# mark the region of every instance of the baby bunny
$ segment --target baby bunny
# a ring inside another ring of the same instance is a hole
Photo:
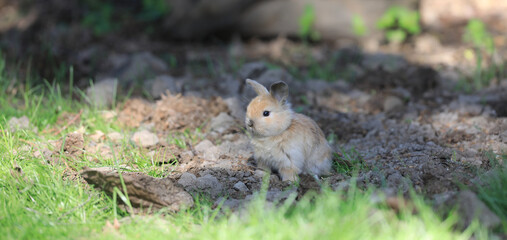
[[[272,84],[269,91],[261,84],[253,80],[247,79],[246,82],[253,87],[258,96],[251,100],[247,108],[245,123],[248,130],[252,136],[251,142],[254,149],[254,157],[259,167],[267,170],[272,169],[276,169],[279,173],[283,181],[296,181],[299,173],[307,173],[314,176],[329,174],[331,167],[331,149],[318,125],[310,118],[302,114],[294,113],[288,101],[288,85],[282,81]]]

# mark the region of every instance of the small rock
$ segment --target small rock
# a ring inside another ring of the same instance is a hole
[[[415,51],[419,53],[434,53],[436,49],[437,50],[441,49],[441,47],[442,47],[438,38],[432,35],[427,34],[423,34],[415,38]]]
[[[220,81],[218,83],[218,88],[221,93],[221,96],[226,97],[234,96],[238,94],[240,89],[241,83],[235,76],[231,75],[224,75]]]
[[[312,91],[316,93],[321,93],[325,91],[330,89],[331,85],[327,82],[323,80],[310,80],[305,83],[305,90],[310,91]]]
[[[137,53],[131,56],[123,56],[129,59],[128,61],[116,70],[119,70],[118,79],[124,84],[128,84],[134,81],[143,79],[144,78],[152,76],[166,73],[169,69],[165,62],[151,53],[149,52],[140,52],[142,53]]]
[[[220,155],[220,148],[216,146],[214,146],[205,150],[203,154],[203,157],[205,161],[215,161],[219,159]]]
[[[92,86],[86,89],[86,94],[88,98],[89,103],[97,106],[102,107],[110,106],[113,103],[115,94],[116,95],[117,92],[118,80],[114,78],[108,78],[96,83]]]
[[[215,201],[213,206],[217,207],[221,204],[222,204],[221,207],[223,209],[236,210],[242,206],[247,201],[243,200],[235,199],[234,198],[224,199],[222,196]]]
[[[167,75],[160,75],[153,79],[146,80],[144,84],[144,88],[149,91],[150,95],[155,98],[160,98],[162,94],[166,93],[166,91],[168,91],[172,94],[176,94],[180,92],[181,92],[177,85],[175,78],[172,77]]]
[[[267,66],[264,62],[260,61],[256,62],[250,62],[243,65],[238,72],[240,78],[243,79],[251,78],[254,79],[259,77],[263,72],[267,70]]]
[[[272,202],[278,202],[278,201],[282,202],[288,198],[292,193],[296,193],[297,195],[297,188],[294,187],[287,190],[283,191],[276,189],[272,189],[267,191],[266,194],[266,200]]]
[[[184,172],[181,176],[177,183],[184,187],[185,189],[189,187],[195,186],[197,181],[197,177],[193,174],[192,173]]]
[[[101,131],[100,130],[96,130],[94,134],[90,135],[90,139],[96,142],[100,142],[101,141],[105,138],[105,134]]]
[[[180,154],[181,159],[180,162],[181,163],[190,162],[194,156],[193,152],[191,151],[185,151]]]
[[[237,120],[241,121],[242,122],[244,121],[246,113],[245,112],[246,107],[241,105],[241,101],[238,98],[234,97],[230,97],[232,98],[228,98],[224,99],[224,101],[228,107],[232,116]]]
[[[194,147],[195,150],[200,153],[204,153],[207,149],[214,147],[214,144],[210,141],[206,139],[202,141]]]
[[[233,118],[226,113],[225,112],[221,112],[220,114],[212,119],[211,120],[210,127],[212,131],[215,131],[219,133],[223,133],[224,132],[228,129],[233,126],[235,122]]]
[[[222,185],[218,180],[217,178],[209,174],[208,174],[201,177],[197,178],[196,183],[197,188],[208,193],[213,197],[216,197],[222,193]]]
[[[366,54],[363,59],[362,64],[366,69],[372,70],[376,70],[380,68],[384,70],[392,73],[402,69],[406,67],[408,64],[405,59],[399,56],[388,54]]]
[[[397,87],[393,89],[392,88],[391,93],[392,93],[399,97],[403,99],[409,99],[411,98],[411,94],[409,90],[405,88],[401,87]]]
[[[241,192],[245,192],[249,191],[248,187],[242,182],[240,181],[238,181],[233,187],[239,191]]]
[[[390,111],[395,109],[403,105],[403,101],[399,98],[394,96],[389,96],[384,100],[383,107],[384,111],[386,112],[390,112]]]
[[[142,130],[135,133],[134,134],[131,139],[134,143],[135,142],[138,146],[146,148],[154,146],[159,143],[159,138],[154,134],[146,130]]]
[[[270,69],[264,72],[257,80],[260,83],[265,86],[269,89],[269,86],[273,83],[280,81],[284,81],[286,83],[290,85],[293,79],[291,75],[286,71],[285,70],[280,68],[281,69]]]
[[[152,122],[144,122],[146,123],[142,123],[140,124],[138,129],[141,130],[145,130],[150,131],[154,129],[155,128],[155,124]]]
[[[45,148],[41,150],[36,150],[33,154],[34,157],[37,158],[42,158],[47,161],[50,160],[51,157],[53,153],[49,149]]]
[[[265,175],[266,174],[265,171],[259,170],[255,170],[254,175],[255,178],[259,178],[262,179]]]
[[[154,158],[156,153],[158,152],[154,150],[151,151],[147,153],[148,154],[146,155],[152,159]]]
[[[19,118],[13,117],[8,121],[8,123],[9,129],[13,132],[17,130],[28,129],[29,129],[30,125],[29,120],[27,116],[23,116]]]
[[[112,133],[108,133],[106,136],[108,139],[115,143],[119,143],[120,142],[124,139],[122,134],[118,132],[110,132]]]
[[[111,111],[103,110],[105,111],[101,111],[101,117],[106,121],[111,121],[115,116],[116,118],[117,114],[115,111]]]
[[[441,206],[450,199],[457,194],[456,193],[455,191],[448,191],[443,193],[435,194],[433,196],[433,201],[435,206],[439,207]]]
[[[257,182],[252,176],[248,176],[250,177],[246,177],[245,180],[244,178],[245,182],[249,183],[253,183]]]
[[[476,195],[475,193],[469,190],[465,190],[457,194],[456,199],[458,206],[458,211],[462,218],[461,220],[466,227],[470,225],[474,219],[478,219],[480,223],[484,226],[488,228],[493,228],[500,225],[501,221],[498,216],[493,213]]]
[[[332,184],[331,189],[332,187],[333,191],[338,191],[347,192],[350,186],[350,183],[347,181],[340,181]]]
[[[101,143],[94,146],[91,144],[85,147],[86,152],[88,152],[100,157],[101,160],[112,159],[114,158],[113,152],[109,146],[102,143]],[[93,161],[97,161],[98,159],[93,157],[89,155],[88,157]]]

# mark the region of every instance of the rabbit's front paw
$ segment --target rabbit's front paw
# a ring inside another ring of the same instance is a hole
[[[292,168],[281,168],[279,171],[280,175],[282,179],[282,181],[288,181],[293,182],[297,181],[298,177],[297,170]]]

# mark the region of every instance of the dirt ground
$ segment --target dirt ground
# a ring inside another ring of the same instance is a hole
[[[335,189],[347,188],[353,173],[357,171],[357,184],[362,188],[374,186],[391,195],[400,192],[408,196],[410,187],[434,200],[453,195],[460,190],[460,186],[470,186],[480,172],[486,172],[490,167],[491,161],[500,161],[507,148],[507,119],[502,111],[506,100],[507,86],[487,88],[474,94],[469,95],[447,88],[449,80],[431,68],[414,65],[407,62],[403,68],[388,72],[379,67],[366,73],[355,82],[338,81],[334,82],[318,81],[299,82],[291,78],[283,79],[289,83],[293,108],[314,118],[331,141],[339,168],[350,167],[350,171],[337,171],[321,180]],[[236,208],[247,202],[260,187],[265,172],[256,168],[248,138],[243,129],[243,118],[247,100],[254,94],[251,89],[238,87],[237,92],[228,91],[225,100],[221,96],[221,85],[211,80],[201,80],[207,91],[198,95],[200,85],[187,85],[187,94],[169,94],[154,102],[136,99],[129,100],[118,111],[118,121],[122,125],[147,129],[153,132],[161,139],[186,129],[202,128],[197,142],[185,142],[185,148],[162,140],[148,148],[155,160],[163,163],[176,163],[168,171],[167,178],[191,194],[205,194],[220,203],[226,195],[225,206]],[[298,191],[301,195],[309,189],[319,188],[312,178],[302,176],[298,186],[281,181],[275,173],[270,179],[268,194],[270,200],[284,199],[289,192]],[[281,80],[275,76],[287,77],[287,73],[279,69],[270,69],[261,62],[255,62],[244,65],[240,72],[257,71],[259,81],[268,83]],[[241,86],[243,79],[231,77],[229,86]]]
[[[467,46],[450,43],[443,44],[431,34],[414,37],[407,44],[396,46],[345,41],[310,44],[282,37],[267,39],[232,39],[224,44],[221,39],[204,43],[166,42],[137,37],[126,38],[119,34],[100,38],[92,37],[90,31],[71,24],[66,32],[48,23],[31,32],[9,32],[2,36],[3,46],[17,46],[20,38],[37,60],[48,56],[37,48],[38,42],[29,40],[32,35],[42,32],[41,36],[51,39],[55,59],[48,61],[35,61],[34,67],[43,75],[62,62],[74,66],[77,86],[84,89],[91,104],[111,106],[113,93],[126,102],[102,116],[127,129],[121,133],[70,134],[60,141],[49,143],[52,147],[36,154],[50,160],[61,154],[74,158],[90,153],[98,154],[104,159],[112,158],[125,138],[148,153],[164,172],[162,180],[138,174],[130,174],[128,184],[133,191],[139,191],[137,205],[161,207],[168,205],[175,211],[179,208],[167,202],[181,201],[191,205],[188,193],[208,195],[212,200],[234,209],[243,205],[259,190],[266,172],[257,169],[243,124],[246,106],[255,93],[244,84],[245,78],[252,78],[267,86],[276,81],[288,82],[293,109],[312,117],[324,131],[336,154],[336,171],[330,176],[320,179],[334,189],[346,189],[354,175],[360,188],[373,186],[390,195],[400,192],[408,197],[411,188],[429,198],[442,202],[460,190],[460,186],[471,186],[479,174],[490,170],[492,162],[504,160],[507,152],[507,80],[498,78],[481,90],[470,93],[458,90],[459,80],[469,73],[475,61],[465,59],[462,53]],[[270,201],[283,199],[293,191],[303,195],[307,190],[320,188],[311,177],[302,176],[299,185],[282,182],[276,173],[270,176],[267,197]],[[113,169],[85,170],[80,173],[85,180],[109,192],[118,181]],[[165,191],[154,186],[150,180],[168,187],[183,199],[167,200],[164,194],[149,194],[143,186],[155,191]],[[57,125],[79,122],[79,115],[63,114]],[[184,142],[173,142],[172,137],[190,131]],[[94,86],[90,86],[90,77],[95,80]],[[128,154],[120,153],[122,157],[129,158]],[[61,130],[47,129],[53,133]]]

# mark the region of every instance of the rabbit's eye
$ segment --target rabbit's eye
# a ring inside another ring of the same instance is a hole
[[[270,112],[268,111],[264,111],[263,114],[264,117],[266,117],[270,115]]]

